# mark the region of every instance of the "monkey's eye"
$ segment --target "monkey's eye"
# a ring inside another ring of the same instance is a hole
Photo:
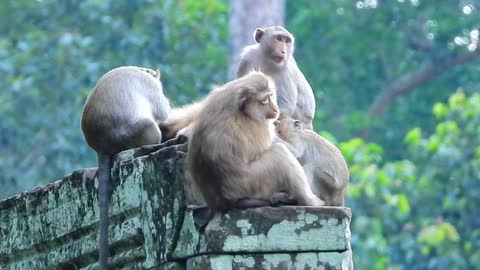
[[[294,127],[297,129],[302,129],[302,125],[301,121],[297,120],[295,120],[294,123]]]
[[[268,104],[270,97],[268,96],[264,98],[260,101],[262,105],[263,103],[264,105]]]
[[[275,127],[278,127],[280,123],[281,122],[277,120],[276,119],[273,123]]]
[[[276,39],[279,41],[282,41],[282,36],[278,35],[277,37],[276,35]]]
[[[291,39],[290,38],[286,38],[286,43],[291,43]]]

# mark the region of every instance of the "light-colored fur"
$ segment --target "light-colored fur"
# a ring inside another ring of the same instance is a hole
[[[166,120],[170,107],[169,103],[163,94],[163,89],[159,78],[161,74],[149,69],[132,66],[125,66],[110,70],[99,79],[96,85],[88,97],[82,114],[81,125],[87,142],[95,151],[105,154],[112,155],[124,150],[141,146],[146,142],[153,143],[161,143],[161,133],[157,123]]]
[[[344,206],[344,193],[349,180],[349,172],[347,164],[342,154],[338,148],[328,140],[311,130],[299,128],[295,128],[294,120],[286,117],[278,120],[277,129],[277,133],[280,138],[291,145],[295,150],[295,154],[303,168],[312,190],[318,197],[325,201],[326,205],[333,206]]]
[[[268,198],[277,192],[285,191],[298,200],[299,205],[320,205],[324,204],[311,191],[304,173],[299,163],[283,144],[277,143],[272,144],[275,134],[272,122],[279,110],[275,103],[274,84],[271,79],[259,72],[253,72],[239,79],[230,82],[212,91],[205,100],[203,109],[197,117],[189,142],[189,150],[187,154],[187,169],[200,188],[209,207],[214,211],[230,209],[234,205],[236,200],[244,198]],[[259,100],[269,95],[273,95],[268,105],[261,106]],[[266,115],[271,115],[274,110],[273,118],[267,119]]]
[[[164,121],[159,123],[159,125],[165,132],[165,138],[169,139],[179,135],[190,137],[190,134],[193,127],[193,123],[195,119],[203,107],[203,99],[184,106],[173,108],[170,112],[167,119]]]
[[[293,56],[295,41],[293,35],[284,28],[279,26],[273,26],[262,29],[263,33],[258,43],[245,47],[242,51],[238,68],[236,74],[237,78],[245,75],[253,70],[260,71],[271,77],[274,81],[277,89],[277,100],[281,113],[293,118],[301,121],[306,128],[312,129],[312,122],[315,111],[315,98],[311,87],[303,74],[300,70]],[[279,34],[291,37],[291,44],[285,59],[280,64],[271,59],[272,39]]]
[[[98,188],[99,210],[99,269],[107,269],[109,253],[108,236],[109,219],[108,215],[110,175],[113,155],[124,150],[150,144],[157,144],[161,142],[162,135],[157,123],[166,119],[170,108],[168,100],[165,98],[160,80],[160,72],[146,68],[130,66],[124,66],[109,71],[101,77],[88,97],[82,115],[81,126],[85,139],[89,146],[97,152],[98,164],[97,178],[99,183]]]

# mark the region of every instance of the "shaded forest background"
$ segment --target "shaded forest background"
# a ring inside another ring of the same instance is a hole
[[[479,58],[480,1],[476,0],[318,1],[268,1],[272,7],[245,0],[242,8],[234,8],[235,1],[208,0],[204,1],[189,0],[83,1],[1,1],[0,4],[0,147],[0,199],[38,185],[49,183],[78,168],[96,166],[95,156],[83,140],[79,125],[81,112],[85,99],[99,77],[108,70],[121,65],[137,65],[160,69],[165,93],[174,105],[181,105],[206,94],[212,85],[226,82],[234,64],[235,32],[248,27],[248,19],[244,24],[232,23],[233,18],[251,13],[264,14],[274,11],[278,18],[296,37],[295,59],[315,91],[317,106],[314,128],[340,146],[350,167],[351,181],[346,197],[346,204],[353,209],[352,238],[356,269],[474,269],[480,265],[480,127],[480,63]]]

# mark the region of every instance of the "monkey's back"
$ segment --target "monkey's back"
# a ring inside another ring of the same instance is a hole
[[[88,97],[82,115],[81,126],[87,142],[95,151],[107,154],[114,154],[120,151],[137,146],[121,143],[125,141],[134,141],[130,138],[140,136],[131,130],[141,130],[144,126],[147,127],[157,120],[162,120],[166,119],[169,108],[168,100],[163,95],[163,91],[159,79],[137,67],[130,66],[128,67],[120,67],[109,71],[101,77]],[[143,144],[139,141],[138,146]]]
[[[204,108],[200,113],[197,119],[189,141],[189,150],[187,154],[187,168],[200,188],[209,207],[214,211],[229,209],[234,204],[236,200],[252,192],[248,190],[242,190],[244,178],[247,174],[246,169],[248,162],[254,159],[256,152],[264,151],[270,146],[259,144],[261,137],[270,134],[263,134],[264,125],[252,129],[244,125],[256,125],[252,120],[239,114],[235,104],[235,89],[227,87],[213,90],[206,99]],[[254,134],[248,130],[255,130],[259,132]]]
[[[344,189],[349,180],[349,173],[348,166],[340,150],[333,143],[311,130],[301,130],[300,133],[301,137],[308,145],[305,158],[307,163],[311,163],[316,170],[314,178],[326,172],[337,180],[336,183],[339,183],[333,188]]]

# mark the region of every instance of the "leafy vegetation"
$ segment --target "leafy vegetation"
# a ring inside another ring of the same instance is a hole
[[[355,217],[351,228],[354,234],[352,239],[356,266],[362,269],[473,269],[479,260],[480,232],[480,222],[478,206],[480,202],[480,128],[480,94],[476,93],[468,97],[462,92],[457,92],[450,97],[446,103],[436,103],[432,110],[435,120],[435,132],[422,135],[421,128],[414,128],[407,133],[404,141],[408,150],[408,160],[394,161],[384,160],[382,148],[378,144],[367,143],[360,139],[353,139],[340,144],[341,149],[350,164],[351,180],[347,196],[347,205],[351,206]]]
[[[478,38],[480,1],[444,1],[437,3],[426,1],[315,1],[287,1],[286,27],[297,36],[296,59],[315,91],[318,104],[314,127],[337,142],[349,163],[351,180],[347,193],[347,205],[353,209],[352,240],[356,269],[473,269],[480,264],[480,160],[480,105],[478,61],[445,69],[443,60],[470,52]],[[227,79],[228,43],[228,3],[219,0],[197,1],[193,0],[79,1],[35,1],[21,0],[0,2],[0,72],[0,186],[0,198],[59,178],[77,168],[95,166],[94,153],[84,143],[79,126],[80,114],[86,97],[98,78],[111,68],[122,65],[139,65],[160,69],[166,94],[176,106],[206,94],[213,84],[223,83]],[[368,111],[380,93],[404,75],[417,70],[426,62],[434,63],[436,68],[431,79],[395,99],[382,114],[373,117]]]

